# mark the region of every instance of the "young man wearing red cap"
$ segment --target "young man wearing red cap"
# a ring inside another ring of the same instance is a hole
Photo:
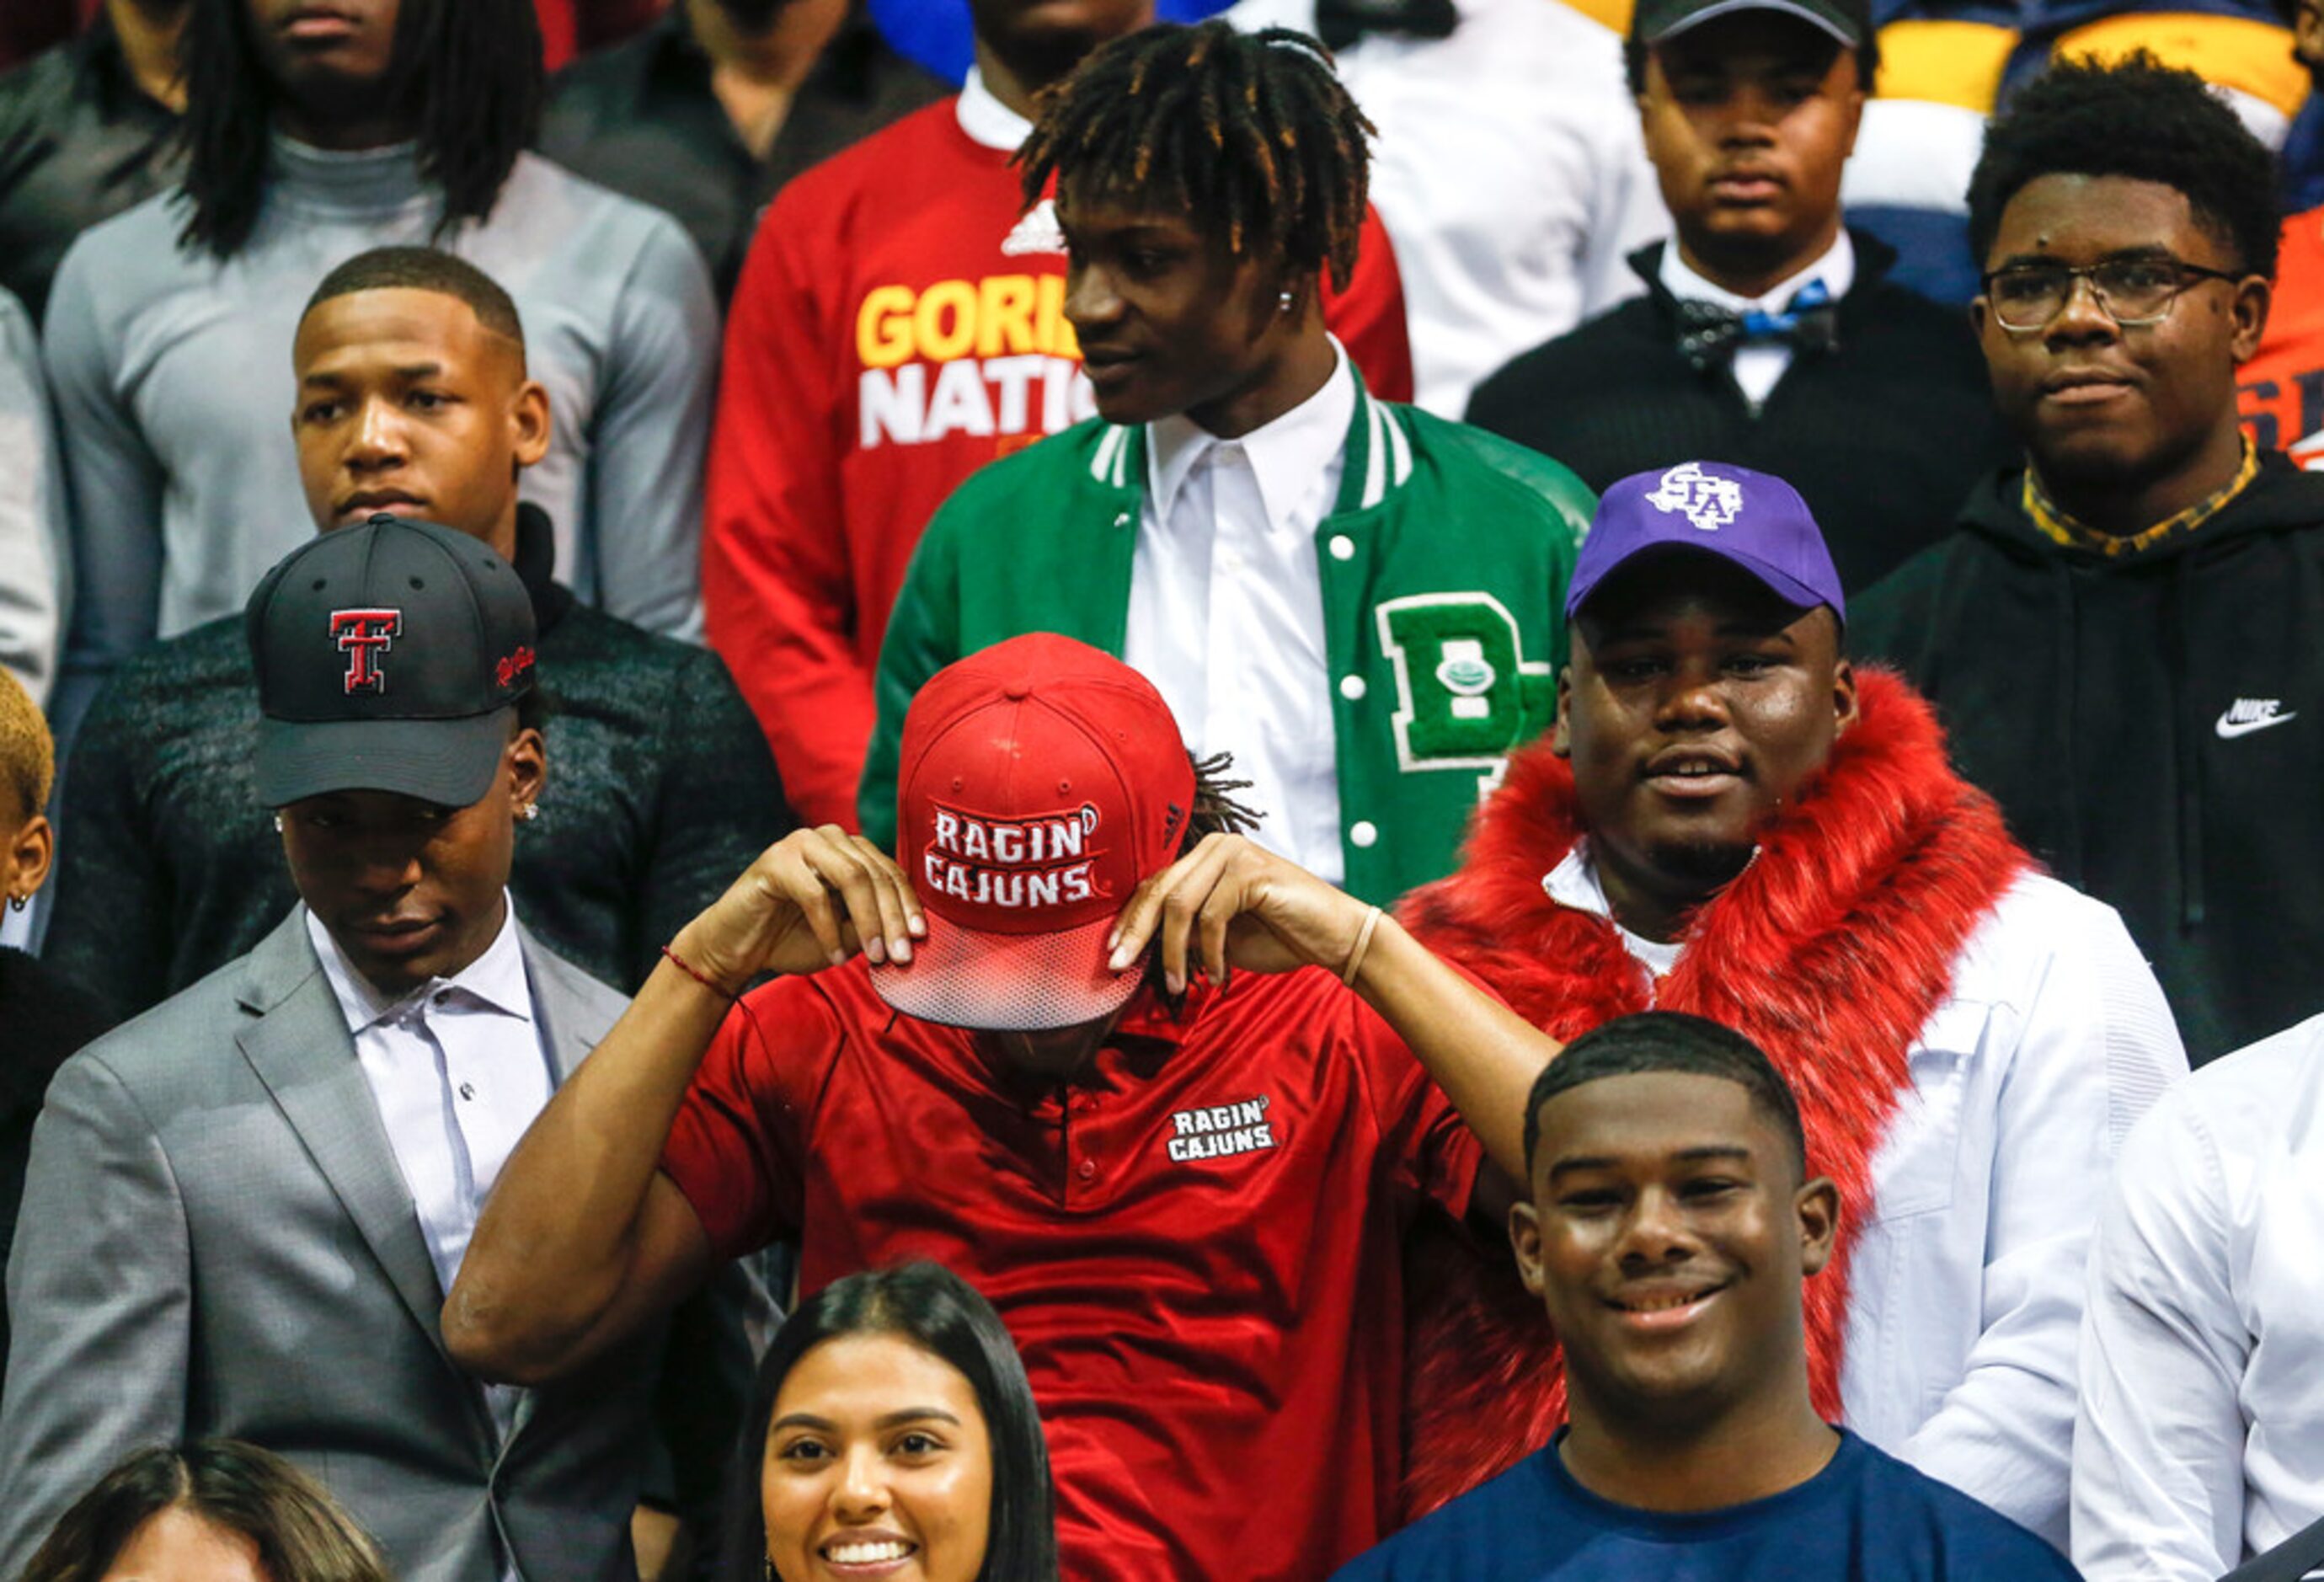
[[[1461,871],[1406,902],[1415,930],[1561,1039],[1647,1006],[1697,1013],[1744,1033],[1763,1049],[1797,1091],[1810,1157],[1850,1208],[1805,1308],[1809,1377],[1819,1412],[2063,1547],[2083,1260],[2108,1163],[2129,1123],[2187,1065],[2159,988],[2114,911],[2035,871],[1988,800],[1952,773],[1929,708],[1892,675],[1853,669],[1842,654],[1845,599],[1823,537],[1798,494],[1780,480],[1729,465],[1692,462],[1618,481],[1603,499],[1568,594],[1574,641],[1552,737],[1519,754],[1472,831]],[[1497,1310],[1450,1279],[1422,1334],[1436,1379],[1414,1429],[1428,1496],[1454,1494],[1538,1444],[1563,1410],[1557,1356],[1522,1300]],[[1668,1322],[1674,1346],[1721,1322],[1710,1294]],[[1452,1264],[1492,1280],[1499,1250],[1487,1262]]]
[[[911,1255],[945,1263],[996,1302],[1023,1353],[1050,1439],[1067,1574],[1092,1579],[1321,1577],[1388,1530],[1400,1470],[1403,1230],[1427,1201],[1455,1217],[1509,1193],[1480,1166],[1520,1167],[1523,1095],[1556,1046],[1416,944],[1392,920],[1231,833],[1158,693],[1132,670],[1072,640],[1036,634],[990,649],[933,677],[913,707],[903,740],[903,865],[833,828],[788,837],[672,942],[669,959],[512,1161],[445,1311],[448,1345],[487,1376],[546,1380],[583,1364],[727,1258],[783,1235],[801,1236],[804,1288]],[[777,980],[729,1003],[763,971]]]

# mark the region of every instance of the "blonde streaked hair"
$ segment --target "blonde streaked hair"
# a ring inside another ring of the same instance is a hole
[[[19,823],[41,812],[46,805],[54,777],[54,744],[45,718],[24,688],[5,669],[0,669],[0,782],[17,799],[15,818]]]

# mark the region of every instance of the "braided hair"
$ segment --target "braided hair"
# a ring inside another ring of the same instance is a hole
[[[1274,27],[1246,34],[1216,19],[1191,27],[1161,23],[1107,43],[1038,98],[1038,122],[1018,154],[1026,204],[1037,202],[1053,178],[1077,194],[1185,211],[1206,231],[1222,227],[1231,254],[1271,254],[1304,271],[1328,271],[1334,288],[1345,289],[1355,262],[1367,199],[1370,137],[1375,130],[1341,82],[1323,45],[1302,32]]]

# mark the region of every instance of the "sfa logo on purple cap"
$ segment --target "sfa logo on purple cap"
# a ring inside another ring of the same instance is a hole
[[[1740,483],[1702,472],[1699,464],[1689,461],[1663,473],[1656,488],[1644,496],[1646,502],[1666,513],[1683,513],[1698,531],[1712,532],[1733,523],[1743,510],[1744,498]]]

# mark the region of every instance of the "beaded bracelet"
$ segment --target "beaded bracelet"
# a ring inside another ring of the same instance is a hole
[[[667,944],[659,948],[661,955],[683,973],[705,987],[730,1003],[738,1002],[741,996],[725,989],[682,958]]]

